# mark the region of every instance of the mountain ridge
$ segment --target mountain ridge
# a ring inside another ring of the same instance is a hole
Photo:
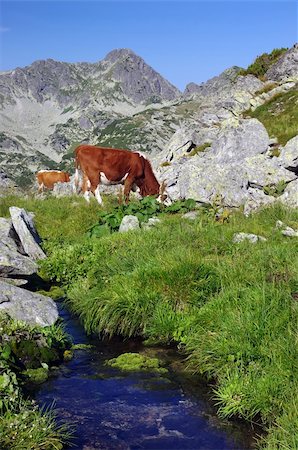
[[[171,138],[181,127],[186,127],[203,136],[212,124],[227,118],[231,112],[233,116],[250,107],[250,102],[256,92],[264,87],[264,83],[252,75],[238,76],[239,67],[233,66],[202,84],[190,83],[183,93],[165,79],[132,50],[123,48],[111,50],[101,61],[93,63],[84,62],[72,63],[56,61],[51,58],[35,61],[30,65],[0,74],[0,111],[1,115],[0,142],[0,164],[15,181],[22,183],[37,170],[44,168],[71,168],[73,146],[81,142],[113,146],[149,152],[152,156],[157,155],[168,146]],[[294,46],[290,54],[290,61],[295,60],[296,51]],[[284,57],[287,66],[289,57]]]

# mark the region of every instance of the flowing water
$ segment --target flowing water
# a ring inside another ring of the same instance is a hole
[[[94,348],[86,350],[76,350],[74,358],[60,366],[52,375],[48,381],[37,388],[34,395],[39,404],[54,405],[59,419],[72,425],[75,429],[73,441],[76,449],[89,450],[99,449],[110,450],[139,449],[166,450],[208,450],[253,449],[255,432],[246,424],[219,420],[216,415],[216,411],[211,401],[211,391],[204,381],[186,378],[181,371],[183,361],[175,349],[162,349],[146,350],[140,341],[131,340],[124,342],[120,340],[101,341],[87,337],[81,325],[63,307],[60,313],[64,318],[68,333],[72,336],[74,343],[84,343],[93,344]],[[115,357],[124,352],[141,352],[151,356],[157,356],[169,369],[167,376],[151,373],[124,373],[105,365],[105,360]]]

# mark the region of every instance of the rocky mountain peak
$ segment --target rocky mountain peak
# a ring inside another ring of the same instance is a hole
[[[119,49],[115,49],[111,51],[105,56],[104,61],[109,61],[113,63],[122,59],[123,58],[131,56],[137,56],[131,49],[125,48],[121,48]],[[139,57],[138,57],[138,58],[142,59]]]
[[[197,84],[192,82],[187,85],[184,92],[184,95],[187,96],[197,92],[203,95],[206,94],[210,94],[211,92],[219,89],[230,88],[231,84],[236,80],[238,74],[242,67],[235,66],[225,69],[221,74],[210,79],[203,83]]]

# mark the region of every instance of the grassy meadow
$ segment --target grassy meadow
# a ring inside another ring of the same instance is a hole
[[[285,237],[275,226],[277,219],[298,229],[298,211],[289,210],[279,205],[272,206],[246,218],[241,212],[219,215],[217,209],[200,208],[197,218],[193,221],[182,218],[178,210],[176,214],[160,214],[161,223],[149,230],[140,230],[123,233],[105,233],[101,237],[87,232],[102,217],[102,209],[94,200],[88,206],[83,199],[76,197],[56,199],[50,196],[44,200],[11,197],[4,199],[0,208],[0,216],[8,215],[8,206],[21,206],[35,213],[35,221],[49,258],[40,263],[40,275],[44,278],[60,284],[66,292],[66,301],[73,313],[79,316],[87,332],[110,336],[119,335],[126,337],[141,336],[149,345],[175,343],[185,355],[187,368],[193,375],[204,374],[207,380],[214,382],[214,394],[218,407],[218,413],[223,417],[239,417],[262,423],[268,432],[257,444],[270,450],[298,448],[298,376],[297,332],[298,326],[298,239]],[[265,237],[267,241],[252,244],[246,241],[238,244],[232,243],[233,235],[238,232],[254,233]],[[116,201],[106,199],[105,209],[110,213],[115,209]]]

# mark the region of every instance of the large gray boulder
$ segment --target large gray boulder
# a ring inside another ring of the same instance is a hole
[[[41,240],[35,228],[33,221],[32,215],[28,214],[24,209],[16,207],[10,207],[9,210],[11,217],[13,226],[15,230],[18,235],[21,242],[24,250],[27,255],[34,260],[43,259],[47,257],[39,245]]]
[[[245,119],[238,121],[239,120],[230,121],[222,127],[219,137],[212,144],[210,152],[212,156],[216,157],[217,161],[224,164],[231,163],[236,163],[245,158],[265,153],[269,144],[269,136],[263,124],[256,119]]]
[[[14,238],[12,237],[13,235],[12,223],[10,219],[0,218],[0,276],[6,277],[9,276],[24,276],[31,275],[37,272],[37,264],[28,257],[20,253],[18,246]]]
[[[58,311],[57,306],[51,298],[25,290],[2,281],[0,281],[0,310],[5,312],[14,319],[24,321],[32,325],[47,326],[54,324],[58,317]]]

